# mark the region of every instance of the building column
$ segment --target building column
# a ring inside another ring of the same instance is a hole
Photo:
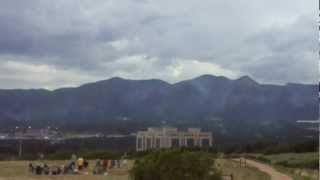
[[[165,136],[162,137],[161,148],[166,148],[167,146],[167,137]]]
[[[184,141],[185,147],[188,147],[187,138],[188,137],[184,137]]]
[[[151,138],[151,149],[154,149],[155,147],[154,141],[155,143],[155,137],[153,136],[149,138]]]
[[[139,151],[139,146],[138,141],[139,143],[138,138],[140,137],[136,136],[136,151]]]
[[[209,145],[211,148],[213,144],[213,140],[212,135],[209,139]]]
[[[147,143],[152,141],[148,141],[150,140],[150,137],[148,135],[145,140],[145,150],[147,150],[150,148],[149,145],[152,145]]]
[[[183,137],[179,137],[179,146],[180,148],[184,146],[183,141]]]
[[[145,151],[146,149],[146,138],[147,137],[143,136],[142,143],[142,151]]]
[[[159,139],[160,143],[159,144],[159,149],[163,148],[162,147],[162,136],[160,136]]]
[[[194,147],[198,147],[198,142],[196,137],[192,137],[193,141],[193,145]]]

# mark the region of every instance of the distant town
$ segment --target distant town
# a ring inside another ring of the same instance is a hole
[[[59,130],[59,128],[48,127],[44,128],[32,128],[31,126],[25,127],[21,127],[17,126],[14,130],[12,130],[9,132],[0,132],[0,140],[46,140],[51,141],[49,140],[55,141],[60,140],[71,139],[75,139],[96,138],[121,138],[131,136],[135,136],[135,134],[123,135],[125,134],[106,134],[98,132],[96,133],[86,133],[88,132],[80,133],[65,133]]]

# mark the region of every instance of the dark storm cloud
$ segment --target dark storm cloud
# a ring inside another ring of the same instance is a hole
[[[292,1],[260,0],[256,1],[242,0],[236,2],[231,0],[221,1],[200,1],[165,0],[161,1],[139,0],[124,0],[120,1],[112,0],[57,0],[53,1],[43,0],[2,0],[0,8],[0,63],[2,71],[0,73],[0,88],[15,87],[56,87],[60,85],[78,84],[88,81],[107,78],[114,76],[123,76],[129,78],[159,78],[173,82],[206,73],[225,75],[233,78],[238,76],[247,74],[263,82],[281,83],[292,82],[314,82],[317,78],[316,49],[316,9],[313,2],[296,0]],[[63,74],[63,77],[49,78],[48,73],[52,76],[58,73]],[[8,72],[16,71],[15,76],[8,77]],[[32,78],[41,72],[43,78]],[[273,74],[268,70],[273,68]]]

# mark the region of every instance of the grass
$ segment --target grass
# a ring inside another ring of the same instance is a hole
[[[39,176],[33,175],[28,172],[28,167],[29,161],[0,161],[0,180],[54,180],[88,180],[86,179],[95,180],[128,180],[128,171],[125,169],[111,171],[109,176],[95,175],[81,175],[49,176]],[[48,165],[61,165],[66,163],[68,161],[47,161]],[[90,161],[91,168],[93,168],[94,161]],[[131,163],[130,161],[129,166],[131,166],[132,162]],[[92,169],[90,169],[89,172],[92,172]],[[34,162],[32,163],[36,163],[38,162]]]
[[[308,168],[313,169],[311,168],[316,168],[317,164],[319,160],[318,153],[288,153],[284,154],[270,155],[265,155],[264,157],[270,160],[272,164],[282,165],[284,166],[291,167]]]
[[[233,174],[235,180],[270,180],[270,176],[265,173],[262,172],[255,168],[250,167],[244,168],[242,167],[240,168],[238,163],[230,159],[220,159],[216,160],[216,166],[224,175]]]

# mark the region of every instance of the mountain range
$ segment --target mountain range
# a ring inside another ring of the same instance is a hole
[[[293,130],[297,127],[296,120],[311,120],[318,119],[318,85],[295,84],[291,83],[284,85],[261,84],[247,76],[232,80],[225,77],[208,75],[204,75],[193,79],[171,84],[158,79],[142,80],[130,80],[117,77],[72,88],[63,88],[50,91],[42,89],[20,90],[0,90],[0,126],[4,127],[18,125],[22,123],[41,126],[52,125],[60,126],[71,125],[82,125],[94,124],[101,125],[122,123],[123,124],[133,124],[145,122],[152,122],[156,124],[200,124],[204,127],[211,128],[221,134],[227,134],[233,129],[247,129],[249,135],[252,127],[273,130],[278,129],[280,133],[285,129]],[[257,137],[263,131],[258,131]]]

